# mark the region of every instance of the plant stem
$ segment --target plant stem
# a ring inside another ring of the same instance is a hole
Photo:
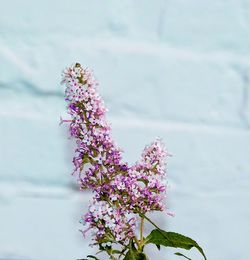
[[[141,217],[140,231],[140,241],[143,242],[143,238],[144,226],[144,217]]]
[[[135,235],[134,239],[134,243],[135,242],[139,250],[140,246],[140,242]]]
[[[141,217],[140,230],[140,237],[139,246],[139,250],[142,252],[143,251],[144,241],[143,235],[144,231],[144,217]]]

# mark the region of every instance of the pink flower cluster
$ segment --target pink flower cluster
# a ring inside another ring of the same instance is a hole
[[[127,175],[119,174],[115,176],[113,183],[114,191],[118,194],[118,200],[122,201],[128,211],[140,213],[144,214],[150,211],[162,211],[165,209],[164,196],[166,189],[166,183],[164,183],[165,175],[165,159],[167,154],[161,141],[158,139],[150,145],[145,148],[142,155],[141,159],[133,166],[129,168]]]
[[[89,211],[84,217],[86,227],[86,231],[92,229],[96,237],[94,238],[98,241],[109,242],[114,243],[119,242],[122,244],[128,244],[130,238],[134,236],[135,224],[136,220],[133,215],[129,214],[125,214],[125,211],[121,208],[114,207],[114,206],[106,201],[100,201],[94,200],[94,203],[89,207]]]
[[[105,117],[106,109],[103,102],[96,89],[97,84],[90,70],[82,68],[80,64],[76,63],[64,71],[62,83],[66,86],[65,94],[66,92],[67,109],[72,119],[61,121],[70,123],[70,135],[76,139],[77,146],[73,160],[74,166],[74,172],[78,177],[79,184],[82,189],[88,188],[93,190],[94,194],[93,202],[89,209],[88,213],[83,217],[87,230],[91,229],[94,233],[94,239],[97,243],[108,242],[112,243],[119,242],[124,244],[128,243],[129,239],[135,236],[136,222],[138,214],[144,214],[150,211],[163,211],[166,186],[164,182],[165,178],[165,161],[167,153],[162,142],[158,139],[150,145],[145,148],[139,161],[135,165],[130,166],[122,161],[121,149],[115,145],[110,132],[112,130]]]

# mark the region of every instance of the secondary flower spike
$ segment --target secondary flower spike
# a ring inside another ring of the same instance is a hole
[[[83,67],[77,62],[63,72],[62,84],[66,86],[65,93],[67,105],[67,111],[71,118],[66,120],[61,119],[61,123],[68,123],[71,137],[76,140],[76,147],[75,154],[73,158],[74,169],[73,174],[76,176],[81,189],[91,189],[93,192],[93,200],[89,207],[88,212],[83,215],[82,220],[85,226],[85,230],[81,231],[84,235],[91,230],[94,244],[99,246],[99,250],[105,252],[109,255],[109,259],[119,259],[115,257],[116,253],[125,259],[147,259],[143,252],[144,246],[151,241],[160,241],[159,237],[155,239],[152,235],[165,236],[162,231],[152,233],[144,240],[143,233],[144,218],[157,227],[146,215],[148,212],[157,211],[162,211],[166,210],[165,201],[166,185],[165,181],[166,175],[165,168],[167,153],[165,147],[159,138],[145,148],[140,159],[133,165],[129,166],[128,163],[122,160],[122,151],[115,143],[111,135],[111,127],[107,121],[105,115],[107,110],[102,99],[97,91],[97,83],[91,70]],[[175,240],[171,242],[169,237],[170,246],[179,247],[174,236]],[[138,236],[136,229],[140,220],[140,239]],[[90,255],[90,258],[97,258]],[[165,241],[163,245],[167,245]]]

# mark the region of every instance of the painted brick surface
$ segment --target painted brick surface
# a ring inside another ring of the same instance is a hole
[[[66,117],[60,75],[63,68],[76,61],[93,68],[100,84],[99,88],[110,111],[109,118],[113,125],[113,136],[124,150],[124,158],[131,163],[137,160],[145,144],[149,143],[157,136],[162,137],[173,157],[168,159],[169,208],[177,214],[173,219],[156,213],[153,218],[170,230],[174,230],[191,236],[202,244],[209,259],[218,260],[248,259],[248,241],[250,212],[249,208],[250,184],[250,50],[249,40],[250,4],[246,0],[234,1],[208,1],[158,0],[153,3],[142,1],[53,1],[9,0],[1,3],[0,14],[0,160],[0,259],[65,260],[76,259],[92,252],[88,239],[84,241],[78,229],[82,227],[78,222],[88,204],[90,193],[78,191],[70,174],[72,170],[71,160],[75,145],[67,137],[67,127],[58,125],[60,115]],[[151,259],[177,259],[171,250],[163,249],[161,258],[150,251]],[[197,252],[193,251],[188,254],[195,259],[201,259]]]
[[[232,0],[226,1],[222,0],[214,1],[210,3],[207,1],[200,1],[170,0],[166,5],[163,21],[161,25],[161,35],[163,40],[176,45],[192,49],[195,48],[201,50],[211,50],[232,51],[249,54],[249,44],[250,38],[248,33],[249,29],[249,1],[236,1]]]

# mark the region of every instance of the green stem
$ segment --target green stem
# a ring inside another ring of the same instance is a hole
[[[140,240],[138,246],[139,251],[141,252],[143,251],[144,241],[143,235],[144,229],[144,217],[141,217],[140,230]]]
[[[140,246],[140,242],[135,235],[134,239],[134,243],[135,242],[139,250]]]
[[[144,217],[141,217],[140,233],[140,241],[143,242],[143,238],[144,226]]]

